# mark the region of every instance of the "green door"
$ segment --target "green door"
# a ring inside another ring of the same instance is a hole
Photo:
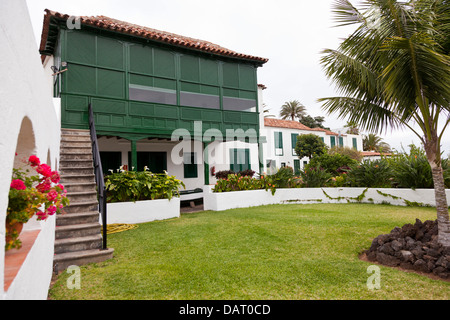
[[[300,160],[298,159],[294,159],[294,174],[297,175],[300,173]]]

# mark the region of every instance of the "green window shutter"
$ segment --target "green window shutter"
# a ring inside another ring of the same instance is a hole
[[[339,146],[343,147],[344,145],[343,141],[343,137],[339,137]]]
[[[249,149],[245,149],[245,163],[242,168],[242,170],[249,170],[250,168],[250,151]]]
[[[298,134],[291,134],[291,138],[292,150],[292,155],[296,156],[295,147],[296,147]]]
[[[356,138],[352,138],[353,146],[354,149],[357,150],[357,139]]]
[[[196,153],[185,153],[184,156],[184,178],[197,178],[198,176],[198,168],[197,164]]]
[[[333,147],[336,145],[336,141],[334,136],[331,136],[330,139],[330,146]]]
[[[276,132],[273,134],[275,134],[274,138],[275,142],[275,155],[279,156],[283,155],[283,145],[282,132]]]
[[[322,142],[326,143],[325,142],[325,141],[324,137],[321,137]]]
[[[248,149],[230,149],[230,170],[234,172],[244,171],[245,170],[250,169],[250,150]]]

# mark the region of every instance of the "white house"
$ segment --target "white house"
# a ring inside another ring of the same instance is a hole
[[[292,167],[295,173],[299,171],[308,163],[310,159],[306,157],[299,159],[295,151],[295,147],[297,140],[297,136],[303,134],[315,134],[322,138],[323,142],[329,147],[340,146],[353,148],[362,152],[362,137],[358,135],[343,133],[337,133],[329,130],[318,128],[310,128],[297,121],[276,119],[272,118],[266,118],[261,122],[265,124],[260,133],[267,137],[267,142],[264,146],[264,159],[265,169],[267,173],[273,173],[281,167],[288,166]]]

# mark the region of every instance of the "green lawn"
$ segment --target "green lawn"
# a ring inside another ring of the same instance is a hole
[[[230,210],[222,212],[205,212],[185,214],[177,219],[140,224],[136,229],[108,236],[108,246],[115,249],[114,259],[100,264],[92,264],[81,268],[81,289],[67,289],[67,280],[70,274],[62,273],[50,292],[49,299],[169,299],[253,299],[281,299],[285,300],[308,299],[450,299],[450,282],[435,280],[413,273],[381,266],[381,289],[369,290],[366,284],[368,278],[367,267],[372,264],[358,259],[358,254],[369,247],[373,238],[406,223],[414,223],[416,218],[423,220],[435,219],[435,209],[363,204],[317,204],[303,205],[289,204]]]

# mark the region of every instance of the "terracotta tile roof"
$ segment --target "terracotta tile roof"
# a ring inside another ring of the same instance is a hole
[[[268,59],[236,52],[222,47],[213,43],[206,41],[187,37],[134,24],[114,19],[104,16],[80,16],[81,25],[86,25],[120,33],[143,38],[176,46],[187,48],[193,50],[200,51],[221,56],[253,61],[262,64],[266,63]],[[48,38],[50,22],[52,18],[63,20],[67,20],[72,16],[45,9],[44,21],[40,47],[41,52],[45,51]]]
[[[385,156],[389,156],[393,154],[389,153],[382,153],[371,151],[362,151],[360,152],[362,156],[380,156],[384,155]]]
[[[310,128],[297,121],[287,120],[268,118],[264,118],[264,125],[270,127],[274,127],[285,128],[302,130],[309,131],[320,131],[325,132],[326,135],[334,135],[338,136],[338,134],[334,132],[325,129],[319,128]]]

